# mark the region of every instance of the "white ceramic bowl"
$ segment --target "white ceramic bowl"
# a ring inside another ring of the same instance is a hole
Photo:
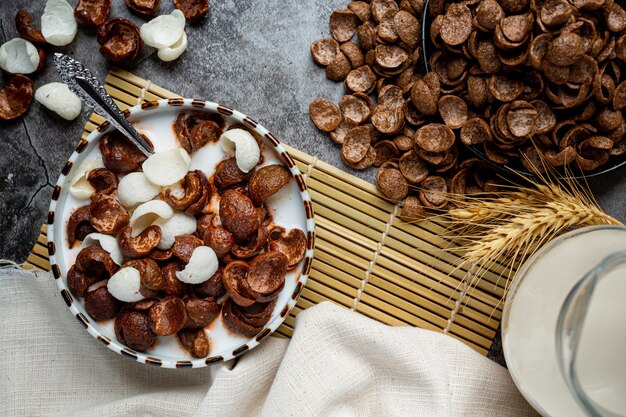
[[[70,311],[87,331],[110,349],[139,362],[169,368],[200,367],[229,360],[252,349],[279,327],[295,304],[305,284],[312,263],[314,240],[314,221],[311,201],[303,178],[293,160],[274,136],[254,120],[239,112],[222,105],[201,100],[183,99],[171,99],[144,103],[129,109],[125,113],[136,129],[147,136],[153,143],[156,151],[162,151],[177,146],[173,123],[180,112],[198,111],[222,114],[228,125],[242,124],[265,140],[262,165],[280,163],[288,167],[294,179],[266,202],[274,214],[274,223],[289,228],[298,227],[307,234],[307,250],[304,258],[298,266],[287,273],[284,288],[280,294],[270,320],[255,337],[249,338],[231,333],[223,324],[221,315],[206,328],[211,344],[210,356],[200,359],[192,358],[179,344],[175,336],[158,337],[157,343],[147,352],[137,352],[125,346],[116,339],[112,321],[98,322],[90,318],[84,309],[83,300],[77,300],[71,295],[67,286],[66,275],[81,247],[69,248],[66,233],[66,224],[73,210],[88,203],[90,200],[78,200],[69,193],[69,181],[82,161],[95,155],[101,155],[97,145],[101,137],[113,129],[106,122],[80,142],[63,169],[55,187],[49,210],[47,238],[51,267],[59,290]],[[209,177],[213,172],[216,164],[226,156],[217,142],[207,145],[193,154],[191,169],[200,169]]]

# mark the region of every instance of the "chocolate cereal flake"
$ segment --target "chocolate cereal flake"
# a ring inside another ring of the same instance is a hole
[[[365,22],[369,20],[371,15],[370,6],[369,4],[363,1],[353,1],[348,4],[347,8],[353,12],[361,22]]]
[[[355,13],[348,9],[334,10],[330,17],[330,32],[334,39],[341,43],[349,41],[355,33],[357,28],[357,17]]]
[[[187,20],[193,23],[197,23],[207,15],[209,6],[209,0],[173,0],[174,6],[178,9],[182,11],[186,19]]]
[[[377,33],[374,29],[375,26],[369,21],[364,23],[357,28],[357,35],[359,44],[363,50],[368,51],[374,49],[376,45],[376,39]]]
[[[364,159],[372,142],[372,131],[370,127],[366,126],[361,126],[351,129],[347,134],[341,149],[343,159],[352,164],[356,164],[363,159]]]
[[[372,123],[379,132],[386,134],[397,134],[402,130],[404,123],[404,118],[405,116],[403,108],[386,105],[382,105],[378,104],[372,111]]]
[[[466,145],[476,145],[492,139],[491,132],[489,126],[483,119],[479,118],[473,118],[466,121],[461,128],[460,133],[460,138],[462,142]]]
[[[362,99],[354,95],[345,95],[339,102],[339,107],[344,117],[345,118],[353,122],[357,125],[364,123],[368,119],[370,115],[370,108],[366,102]]]
[[[488,84],[489,90],[496,99],[503,102],[513,101],[523,92],[524,86],[523,82],[519,77],[506,75],[494,75],[489,79]]]
[[[550,43],[545,57],[553,64],[562,67],[574,64],[585,52],[584,41],[580,36],[572,32],[568,32],[562,34]]]
[[[407,196],[409,189],[408,183],[402,173],[397,169],[380,167],[376,179],[378,189],[388,198],[394,200],[401,200]]]
[[[427,218],[427,212],[425,208],[416,196],[407,196],[404,203],[399,215],[400,219],[407,222],[415,222]]]
[[[320,98],[312,100],[309,106],[310,117],[317,128],[326,132],[330,132],[337,128],[341,122],[342,118],[341,113],[338,107],[328,100]]]
[[[34,92],[34,84],[28,77],[20,74],[11,77],[9,81],[0,90],[0,120],[12,120],[24,114],[28,109],[32,100]]]
[[[36,45],[43,46],[47,45],[47,42],[43,36],[40,30],[36,29],[32,27],[32,15],[28,11],[24,10],[19,10],[15,18],[16,26],[19,36]]]
[[[341,81],[345,79],[349,74],[352,70],[352,66],[351,62],[348,58],[343,52],[339,52],[329,64],[326,68],[326,76],[329,80],[336,81]]]
[[[345,86],[348,91],[352,93],[356,93],[359,92],[368,94],[375,88],[376,76],[372,71],[369,65],[364,65],[349,72],[345,80]]]
[[[373,163],[374,166],[379,167],[384,163],[389,160],[398,158],[399,154],[398,148],[393,141],[388,140],[384,140],[379,142],[374,145],[374,148],[376,152],[376,157]]]
[[[481,0],[476,10],[475,20],[477,24],[481,27],[486,30],[494,30],[497,24],[505,17],[505,13],[500,5],[497,0]]]
[[[150,16],[157,12],[159,8],[160,4],[160,0],[125,0],[126,6],[132,11],[141,15],[146,16]]]
[[[394,43],[399,39],[395,29],[394,18],[392,14],[387,15],[389,16],[384,17],[382,21],[379,23],[377,32],[378,34],[378,38],[385,42],[390,43]]]
[[[395,0],[373,0],[370,2],[371,8],[372,16],[378,23],[387,15],[396,13],[399,9],[398,5]]]
[[[105,58],[112,62],[120,62],[126,60],[132,61],[136,60],[143,46],[143,42],[140,36],[138,28],[130,20],[119,18],[113,18],[108,20],[98,28],[97,35],[97,40],[100,45],[100,51]]]
[[[110,11],[111,5],[111,0],[79,0],[74,11],[74,16],[79,24],[89,27],[97,27],[101,25],[106,21]]]
[[[416,48],[420,40],[420,32],[421,26],[419,20],[411,13],[404,11],[398,11],[393,18],[394,29],[401,41],[405,43],[412,48]]]
[[[466,5],[459,3],[453,3],[448,8],[441,23],[441,37],[444,42],[449,45],[460,45],[468,39],[471,33],[472,27],[472,16],[470,10]]]
[[[356,44],[352,42],[345,42],[340,47],[341,52],[343,52],[349,60],[351,64],[352,68],[358,68],[364,64],[364,56],[363,52],[360,47]]]
[[[421,127],[416,133],[415,140],[415,147],[418,147],[428,152],[444,152],[451,148],[455,140],[455,136],[451,129],[443,124],[433,123]]]
[[[460,128],[468,119],[468,109],[464,100],[457,96],[449,95],[440,97],[438,104],[439,112],[446,125],[452,129]]]
[[[366,169],[372,166],[376,159],[376,151],[373,146],[369,146],[369,147],[365,156],[362,160],[355,164],[349,162],[344,159],[344,163],[350,167],[357,170],[361,170]]]
[[[393,140],[394,143],[399,151],[404,152],[408,151],[412,149],[413,149],[414,143],[414,133],[411,135],[402,135],[396,136]]]
[[[330,134],[331,139],[337,144],[342,145],[348,132],[353,128],[357,126],[353,121],[349,120],[344,117],[339,125]]]
[[[375,49],[375,54],[376,63],[383,68],[390,69],[395,69],[399,67],[406,62],[410,58],[406,51],[398,46],[390,45],[378,45]]]
[[[445,179],[439,176],[430,176],[420,183],[421,189],[419,193],[419,201],[425,206],[431,208],[443,208],[447,203],[447,199],[446,195],[447,191],[447,185]]]
[[[423,181],[428,176],[429,172],[428,168],[424,162],[414,150],[405,153],[399,160],[399,169],[408,182],[412,184],[417,184]]]

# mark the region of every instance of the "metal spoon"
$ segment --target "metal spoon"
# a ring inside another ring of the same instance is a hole
[[[92,74],[90,70],[84,67],[84,65],[69,56],[59,53],[55,53],[53,59],[57,70],[61,76],[63,82],[67,84],[70,90],[76,94],[85,104],[107,120],[112,125],[132,142],[143,153],[147,156],[151,156],[154,152],[151,147],[126,118],[121,110],[117,107],[112,98],[108,95],[103,87]]]

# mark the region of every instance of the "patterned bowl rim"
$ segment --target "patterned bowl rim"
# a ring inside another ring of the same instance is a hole
[[[90,143],[98,140],[105,134],[114,129],[105,121],[85,138],[81,140],[65,165],[56,183],[49,208],[47,223],[47,244],[51,268],[58,288],[64,301],[71,312],[90,334],[114,352],[142,363],[167,368],[198,368],[228,361],[254,348],[281,325],[297,301],[307,281],[312,264],[315,235],[315,227],[312,204],[304,178],[292,158],[286,151],[282,144],[265,128],[249,117],[224,105],[204,100],[175,98],[146,102],[123,111],[126,117],[135,116],[139,118],[151,110],[167,107],[179,109],[204,109],[227,116],[246,126],[264,138],[266,144],[270,145],[289,169],[297,184],[305,210],[306,220],[307,249],[303,260],[302,267],[295,289],[290,298],[279,314],[256,335],[231,351],[218,356],[188,360],[173,360],[133,350],[101,333],[77,308],[56,262],[55,254],[57,244],[66,244],[54,241],[55,220],[63,221],[60,215],[56,220],[55,212],[62,189],[66,184],[72,173],[73,164]]]

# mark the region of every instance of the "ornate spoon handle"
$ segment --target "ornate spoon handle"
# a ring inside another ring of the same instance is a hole
[[[119,131],[132,141],[146,156],[150,156],[153,152],[152,148],[126,118],[122,112],[115,104],[112,98],[108,95],[103,87],[92,74],[90,70],[84,67],[81,63],[66,55],[59,53],[55,53],[53,59],[58,72],[60,73],[63,82],[67,84],[70,90],[79,96],[83,102],[103,117]]]

